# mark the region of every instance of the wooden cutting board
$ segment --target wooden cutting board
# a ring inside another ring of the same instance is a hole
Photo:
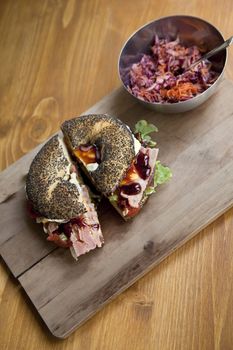
[[[52,334],[60,338],[66,337],[113,298],[128,287],[168,255],[233,205],[233,82],[224,80],[218,91],[211,99],[194,111],[176,115],[162,115],[146,109],[138,103],[121,88],[103,99],[85,113],[108,113],[117,116],[132,127],[137,120],[143,118],[157,125],[160,130],[156,137],[160,149],[159,159],[173,169],[173,177],[169,184],[161,186],[149,200],[139,215],[132,221],[125,223],[108,203],[103,202],[99,209],[100,219],[105,240],[105,246],[82,257],[77,262],[73,260],[68,250],[57,248],[51,243],[45,240],[41,226],[34,223],[27,215],[25,208],[24,180],[31,161],[41,145],[20,159],[0,174],[0,224],[1,228],[0,241],[0,252],[11,272],[19,281]]]

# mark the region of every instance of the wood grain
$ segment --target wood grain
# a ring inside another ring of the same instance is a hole
[[[172,115],[172,128],[170,128],[170,116],[160,115],[148,110],[144,114],[149,123],[155,121],[160,130],[158,141],[161,148],[160,159],[171,166],[173,170],[173,185],[167,185],[163,190],[159,189],[143,209],[143,213],[131,222],[125,223],[108,204],[100,206],[100,220],[105,239],[105,248],[82,257],[77,264],[71,257],[69,251],[58,249],[44,240],[37,226],[30,221],[26,214],[26,204],[24,188],[19,189],[13,188],[7,199],[0,203],[2,214],[0,226],[8,228],[1,234],[0,252],[7,265],[20,282],[35,307],[53,335],[60,338],[66,337],[117,295],[128,287],[178,247],[233,205],[233,191],[232,187],[233,177],[233,140],[231,136],[233,132],[232,107],[233,84],[226,80],[221,84],[218,92],[202,106],[186,114]],[[143,112],[143,108],[121,88],[106,97],[90,109],[95,113],[107,110],[110,114],[115,113],[122,120],[132,127]],[[14,179],[13,166],[0,175],[3,188],[7,187],[9,175]],[[17,162],[15,175],[18,179],[25,171],[24,157]],[[27,157],[34,157],[34,150]]]
[[[215,4],[210,0],[206,1],[204,7],[201,1],[158,2],[150,1],[72,1],[24,1],[16,2],[12,0],[0,2],[1,63],[2,71],[0,82],[0,161],[2,170],[56,131],[61,121],[82,112],[119,85],[116,68],[118,54],[123,43],[134,30],[143,24],[157,17],[179,13],[196,15],[206,19],[218,27],[226,38],[232,34],[233,8],[230,0]],[[25,296],[9,276],[4,265],[1,266],[0,343],[7,349],[46,349],[52,347],[56,349],[109,349],[113,348],[156,349],[231,349],[233,343],[231,326],[233,319],[232,306],[233,302],[232,279],[233,274],[232,263],[232,210],[220,218],[184,247],[167,259],[148,275],[137,283],[64,342],[57,342],[46,334],[32,311],[25,302]],[[226,73],[232,78],[233,55],[231,48]]]

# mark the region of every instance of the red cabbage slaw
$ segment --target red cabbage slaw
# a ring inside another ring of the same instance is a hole
[[[151,55],[144,54],[140,62],[133,64],[129,74],[129,84],[127,88],[133,95],[142,100],[154,103],[173,103],[187,100],[201,93],[214,83],[219,75],[218,73],[211,69],[211,63],[207,60],[201,62],[192,69],[185,72],[183,71],[202,56],[200,49],[196,46],[186,47],[180,43],[179,38],[173,41],[166,39],[160,39],[155,35],[155,42],[151,49]]]

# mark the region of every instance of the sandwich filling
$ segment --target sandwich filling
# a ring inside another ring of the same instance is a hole
[[[68,221],[62,223],[55,221],[44,222],[43,225],[44,230],[48,235],[47,240],[55,242],[58,245],[64,247],[69,247],[74,258],[77,259],[80,255],[84,254],[97,247],[101,247],[104,242],[97,215],[94,205],[91,201],[87,188],[83,185],[81,185],[82,200],[85,205],[87,211],[78,217],[72,219]]]
[[[47,240],[52,241],[57,245],[64,248],[70,248],[73,257],[77,259],[80,255],[84,254],[97,247],[101,247],[104,242],[100,226],[94,204],[91,201],[89,193],[85,185],[80,185],[76,178],[76,173],[72,173],[70,181],[74,181],[78,185],[83,204],[85,205],[86,212],[77,217],[68,220],[56,219],[49,219],[42,216],[37,212],[33,210],[32,206],[29,201],[29,211],[31,216],[35,219],[37,223],[42,223],[44,231],[47,235]]]
[[[95,171],[98,167],[101,160],[100,155],[100,153],[98,148],[95,144],[93,145],[83,145],[78,148],[79,149],[74,150],[74,153],[75,155],[82,163],[87,169],[89,171]]]
[[[70,248],[72,255],[76,259],[81,255],[86,253],[98,247],[101,247],[104,242],[96,210],[94,205],[91,200],[89,192],[87,188],[83,183],[75,166],[72,162],[61,139],[57,138],[51,140],[50,143],[54,142],[56,147],[53,148],[60,151],[60,163],[58,157],[59,170],[53,173],[54,175],[51,181],[44,182],[46,189],[41,193],[45,193],[49,200],[53,199],[54,207],[60,206],[61,207],[65,205],[60,198],[54,199],[53,195],[57,190],[59,184],[63,184],[63,189],[68,188],[72,188],[72,193],[79,197],[77,204],[81,203],[82,205],[78,211],[71,211],[70,202],[66,201],[67,208],[64,209],[59,216],[55,214],[41,214],[39,208],[36,211],[31,196],[28,197],[28,207],[30,216],[35,219],[37,223],[42,223],[44,232],[47,234],[47,240],[52,241],[58,246],[66,248]],[[30,188],[26,187],[30,196],[30,189],[36,188],[31,176]],[[43,172],[43,168],[41,168],[39,172]],[[71,216],[67,215],[70,210]]]
[[[158,153],[158,149],[154,148],[145,147],[141,146],[140,150],[133,160],[131,165],[122,181],[121,181],[120,185],[113,194],[113,195],[109,197],[110,201],[114,202],[120,210],[125,218],[130,218],[136,215],[140,209],[146,188],[148,187],[153,177],[157,157]]]
[[[112,194],[108,196],[109,199],[125,218],[130,218],[136,215],[140,209],[140,205],[142,201],[144,192],[150,183],[153,176],[158,152],[157,148],[143,147],[139,141],[134,137],[134,142],[135,156],[123,179],[118,187]],[[101,161],[101,155],[99,150],[96,145],[82,145],[73,151],[78,160],[85,166],[89,173],[97,169]]]

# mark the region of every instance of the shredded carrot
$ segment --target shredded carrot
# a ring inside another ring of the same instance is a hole
[[[198,89],[193,83],[187,82],[180,82],[175,86],[168,90],[164,89],[161,90],[161,96],[165,98],[167,98],[171,100],[175,100],[178,101],[182,99],[182,97],[187,96],[194,96],[198,93]]]

